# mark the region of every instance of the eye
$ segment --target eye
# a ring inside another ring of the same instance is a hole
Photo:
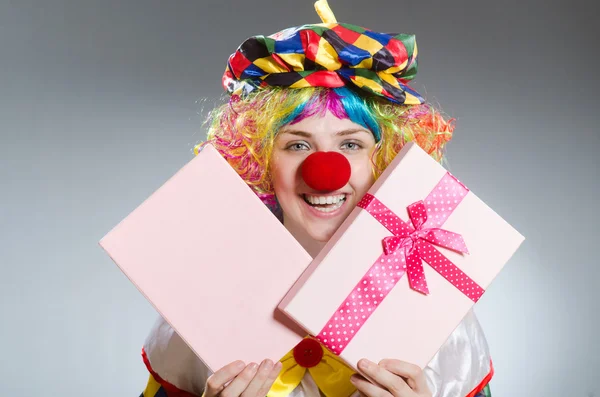
[[[310,148],[306,142],[296,142],[289,144],[286,148],[286,150],[295,151],[299,151],[310,150]]]
[[[363,147],[360,143],[353,141],[347,141],[349,142],[344,142],[342,145],[342,150],[347,150],[354,151],[359,150]]]

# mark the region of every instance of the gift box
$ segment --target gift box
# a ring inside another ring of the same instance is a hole
[[[214,371],[235,360],[259,362],[267,358],[277,361],[306,335],[299,327],[277,310],[277,305],[312,260],[310,256],[211,145],[206,145],[203,150],[121,222],[100,241],[101,246],[131,281],[208,367]]]
[[[520,234],[481,200],[414,143],[407,143],[281,302],[280,309],[355,369],[359,359],[364,358],[377,362],[385,358],[399,359],[425,367],[521,244],[524,239]]]

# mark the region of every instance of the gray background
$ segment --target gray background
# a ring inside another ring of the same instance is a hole
[[[289,26],[318,21],[311,1],[273,0],[238,1],[80,0],[1,0],[0,11],[0,394],[14,396],[138,396],[146,382],[146,372],[140,358],[141,346],[156,313],[97,245],[98,240],[192,157],[191,148],[205,134],[200,125],[205,111],[221,93],[220,80],[227,57],[248,35],[272,33]],[[380,30],[416,33],[420,51],[420,70],[414,86],[459,121],[448,153],[451,170],[528,238],[476,308],[487,333],[497,372],[492,384],[494,396],[599,396],[600,346],[597,329],[599,308],[598,215],[600,133],[598,129],[598,12],[592,2],[557,0],[497,1],[454,0],[450,1],[330,0],[339,20]]]

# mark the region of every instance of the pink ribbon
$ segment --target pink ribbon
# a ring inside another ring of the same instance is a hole
[[[375,197],[369,194],[365,195],[357,205],[367,211],[394,235],[383,238],[383,252],[359,282],[319,333],[317,339],[333,352],[339,355],[370,316],[399,280],[406,272],[411,288],[424,294],[429,293],[423,267],[423,260],[453,285],[474,302],[478,301],[485,290],[437,250],[434,245],[462,253],[468,253],[465,242],[459,234],[442,229],[441,227],[470,190],[450,174],[446,174],[426,198],[408,206],[408,212],[411,222],[407,224]]]

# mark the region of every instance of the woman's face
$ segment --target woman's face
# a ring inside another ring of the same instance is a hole
[[[284,213],[284,223],[288,229],[304,233],[314,240],[327,242],[374,182],[371,163],[371,155],[375,146],[374,135],[364,127],[347,119],[339,119],[328,110],[324,116],[319,114],[306,118],[295,124],[288,124],[280,129],[275,140],[272,162],[272,170],[274,191]],[[343,154],[351,164],[351,177],[346,185],[334,191],[325,192],[312,189],[303,180],[301,174],[301,166],[306,157],[317,151],[334,151]]]

